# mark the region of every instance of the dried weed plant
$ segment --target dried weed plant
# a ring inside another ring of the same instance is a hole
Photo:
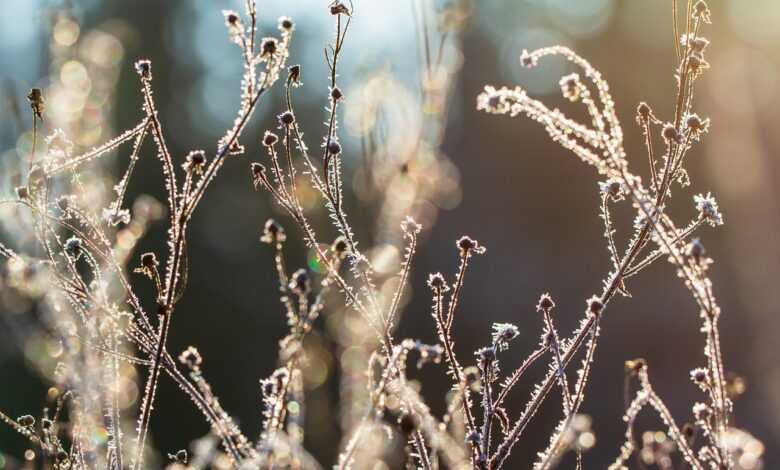
[[[370,244],[361,245],[349,222],[338,124],[344,93],[337,82],[340,59],[347,49],[354,5],[336,2],[329,5],[336,35],[324,52],[329,71],[324,137],[315,151],[306,144],[294,106],[295,89],[301,85],[302,67],[287,64],[296,25],[288,17],[278,20],[278,37],[258,37],[256,2],[247,0],[245,12],[223,11],[229,37],[238,47],[244,65],[237,116],[211,155],[196,149],[180,160],[170,153],[154,101],[152,64],[146,59],[135,62],[144,110],[137,125],[78,155],[62,131],[53,131],[43,152],[34,147],[46,112],[44,91],[34,88],[29,95],[34,135],[26,181],[3,205],[26,211],[25,229],[11,235],[30,252],[24,255],[2,244],[4,303],[19,298],[44,307],[44,329],[61,347],[53,371],[47,406],[39,418],[0,413],[0,418],[29,441],[28,464],[57,469],[108,468],[149,468],[155,461],[147,444],[158,385],[163,376],[175,382],[211,425],[212,433],[194,442],[190,450],[168,455],[170,468],[321,468],[303,446],[305,340],[320,316],[331,310],[347,327],[332,333],[339,348],[350,352],[341,377],[343,444],[336,468],[369,468],[399,446],[407,468],[503,468],[541,405],[559,388],[562,416],[533,468],[554,468],[568,451],[575,454],[577,469],[585,466],[583,453],[594,445],[591,418],[580,413],[600,336],[600,320],[615,295],[629,296],[630,280],[655,261],[668,259],[698,306],[702,324],[704,365],[690,373],[704,398],[692,406],[692,422],[680,427],[652,386],[645,360],[626,361],[626,383],[637,389],[625,412],[626,438],[611,469],[627,468],[633,456],[640,467],[705,469],[760,469],[763,444],[733,425],[733,407],[722,358],[718,326],[720,313],[707,272],[712,261],[693,233],[703,225],[720,226],[724,221],[711,194],[695,196],[696,217],[681,226],[667,214],[674,184],[690,185],[684,162],[690,150],[708,131],[709,121],[694,114],[694,82],[708,67],[701,30],[711,19],[705,1],[687,2],[681,35],[675,5],[674,30],[678,61],[674,115],[664,121],[644,102],[637,109],[637,123],[644,134],[650,175],[648,186],[630,169],[608,84],[596,69],[568,48],[556,46],[523,53],[520,61],[529,68],[552,56],[563,56],[581,71],[561,78],[562,96],[585,107],[592,122],[580,123],[530,97],[522,88],[487,88],[477,97],[477,108],[491,114],[525,115],[542,124],[552,139],[598,171],[598,206],[613,270],[605,276],[602,292],[587,298],[579,327],[568,336],[557,331],[554,298],[544,293],[536,306],[543,322],[536,349],[513,371],[502,373],[498,356],[508,352],[519,333],[515,324],[495,323],[491,340],[471,357],[457,355],[454,324],[470,263],[487,251],[481,243],[465,235],[454,243],[459,266],[450,281],[441,272],[428,276],[437,344],[395,338],[422,226],[415,219],[432,223],[436,212],[420,201],[445,201],[457,182],[457,172],[440,149],[453,78],[459,69],[459,34],[471,9],[463,2],[436,9],[426,2],[413,2],[422,68],[418,100],[408,100],[410,114],[419,117],[410,140],[407,128],[378,125],[387,100],[377,90],[385,87],[412,94],[382,72],[368,78],[356,93],[359,112],[346,115],[362,125],[364,163],[354,188],[359,196],[379,202],[377,244],[404,243],[398,273],[376,268]],[[261,381],[263,424],[257,440],[250,439],[222,406],[207,380],[206,362],[193,345],[176,356],[165,347],[179,300],[185,295],[188,273],[187,233],[192,215],[224,164],[249,151],[238,141],[267,90],[279,81],[285,92],[276,129],[267,130],[259,143],[261,162],[251,163],[251,182],[281,208],[294,232],[269,218],[260,237],[272,252],[289,334],[279,342],[279,368]],[[124,195],[145,141],[152,141],[165,180],[166,206],[143,198],[129,210]],[[411,354],[419,367],[443,363],[452,384],[444,416],[433,415],[418,387],[406,377]],[[125,147],[130,152],[126,171],[114,186],[115,198],[103,198],[91,162]],[[534,388],[520,417],[510,417],[504,405],[528,369],[546,361],[547,375]],[[136,266],[127,260],[150,223],[160,218],[168,225],[166,253],[144,253]],[[287,268],[284,247],[291,236],[300,237],[315,254],[323,275]],[[628,245],[620,251],[611,216],[611,206],[628,202],[637,213]],[[645,407],[656,411],[665,429],[643,434],[641,446],[634,432],[635,419]],[[330,217],[330,226],[315,229],[301,197],[314,191]],[[127,406],[127,387],[144,376],[139,410]],[[156,293],[151,309],[135,294],[138,282],[150,282]],[[334,298],[337,290],[348,309],[325,304]],[[576,354],[582,352],[579,368],[571,374]],[[105,431],[104,442],[91,437]]]

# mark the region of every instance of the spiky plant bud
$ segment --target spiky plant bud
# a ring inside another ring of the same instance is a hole
[[[263,229],[263,233],[260,239],[261,242],[271,244],[283,243],[286,239],[285,229],[277,222],[273,219],[268,219],[265,224]]]
[[[30,427],[34,426],[35,422],[35,418],[33,416],[29,415],[24,415],[18,418],[17,417],[17,421],[21,427]]]
[[[152,80],[151,66],[151,62],[145,59],[144,60],[140,60],[135,63],[135,69],[138,74],[142,80],[147,81]]]
[[[305,269],[299,269],[295,271],[291,277],[289,285],[290,290],[300,295],[307,295],[310,291],[310,277],[308,273]]]
[[[295,121],[295,117],[293,113],[289,111],[285,111],[277,116],[279,122],[281,127],[287,127],[293,125]]]
[[[537,305],[537,311],[544,312],[549,311],[555,307],[555,304],[549,293],[545,293],[541,295],[541,296]]]
[[[266,131],[264,135],[263,140],[262,142],[264,146],[269,147],[271,147],[275,145],[278,141],[278,136],[272,132],[270,131]]]
[[[338,141],[334,139],[330,141],[327,145],[327,149],[329,154],[335,156],[340,154],[342,150],[341,146]]]
[[[194,346],[190,346],[182,352],[179,356],[179,361],[184,365],[188,367],[193,370],[197,370],[202,363],[202,358],[198,350]]]
[[[601,299],[597,296],[593,296],[587,301],[589,314],[590,313],[596,316],[600,314],[603,309],[604,305]]]

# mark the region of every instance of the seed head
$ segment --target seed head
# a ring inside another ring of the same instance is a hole
[[[331,246],[331,250],[338,259],[343,259],[350,253],[349,246],[347,239],[343,236],[338,236],[334,241]]]
[[[723,217],[719,210],[718,204],[714,197],[709,192],[705,195],[699,194],[694,196],[695,206],[699,212],[699,216],[703,218],[713,227],[723,224]]]
[[[175,461],[184,465],[186,465],[188,461],[188,453],[186,449],[182,449],[178,451],[177,451],[174,457]]]
[[[443,292],[449,289],[444,277],[442,274],[437,272],[438,273],[429,274],[427,285],[435,291],[439,291]]]
[[[271,37],[267,37],[262,39],[261,46],[261,56],[268,57],[272,56],[276,53],[278,46],[278,42],[276,38]]]
[[[690,373],[691,380],[696,384],[700,386],[706,385],[709,381],[709,375],[707,370],[703,368],[695,368]]]
[[[349,10],[346,5],[340,2],[337,2],[330,6],[330,11],[331,15],[338,15],[343,14],[349,16],[350,16],[350,14]]]
[[[159,265],[159,263],[154,252],[149,252],[141,255],[141,265],[146,269],[152,270],[157,268]]]
[[[637,122],[641,125],[647,124],[650,120],[652,116],[652,111],[649,105],[645,102],[641,102],[637,108]]]
[[[151,62],[145,59],[144,60],[140,60],[135,63],[135,69],[138,74],[143,81],[148,81],[152,79],[151,68]]]
[[[687,253],[698,265],[706,253],[705,247],[703,245],[700,239],[698,237],[691,240],[687,247]]]
[[[17,198],[21,200],[25,200],[29,198],[29,191],[27,187],[25,186],[20,186],[15,188],[15,192],[17,196]]]
[[[709,40],[705,38],[701,37],[697,37],[691,40],[691,46],[694,52],[702,54],[709,44]]]
[[[337,140],[333,139],[327,145],[327,149],[329,154],[335,156],[340,154],[342,150],[341,146]]]
[[[698,138],[704,133],[708,131],[710,120],[700,118],[697,114],[692,114],[686,117],[686,126],[689,131],[693,137]]]
[[[289,111],[285,111],[277,116],[279,122],[281,127],[287,127],[293,125],[295,121],[295,117],[293,113]]]
[[[66,240],[64,247],[65,252],[72,258],[77,259],[81,255],[82,251],[82,240],[79,238],[74,236]]]
[[[35,422],[35,418],[33,416],[29,415],[24,415],[18,418],[17,417],[17,422],[23,427],[30,427],[34,426]]]
[[[464,369],[464,378],[466,385],[471,386],[477,383],[480,379],[480,373],[478,367],[471,366]]]
[[[292,84],[296,86],[300,85],[301,66],[297,64],[289,67],[288,72],[288,84]]]
[[[641,358],[639,358],[632,360],[627,360],[625,363],[625,368],[626,372],[635,375],[646,368],[647,364],[645,359]]]
[[[180,362],[188,367],[193,370],[197,370],[202,363],[202,358],[198,350],[194,346],[190,346],[182,352],[178,358]]]
[[[44,418],[41,422],[41,426],[43,430],[49,430],[52,428],[53,424],[53,423],[50,419]]]
[[[472,253],[480,254],[484,253],[486,249],[484,247],[480,246],[479,242],[467,236],[464,236],[457,240],[456,245],[459,249],[462,255],[468,255]]]
[[[549,293],[545,293],[541,295],[536,308],[540,312],[544,312],[549,311],[555,307],[555,304]]]
[[[523,67],[530,68],[536,66],[537,62],[537,58],[531,54],[527,50],[523,50],[520,57],[520,62]]]
[[[697,18],[706,23],[711,23],[711,14],[707,4],[704,0],[700,0],[694,4],[693,13],[694,18]]]
[[[290,290],[300,295],[307,295],[310,291],[310,277],[308,273],[305,269],[299,269],[294,272],[291,278],[289,285]]]
[[[185,159],[185,163],[181,166],[185,171],[194,173],[195,174],[202,174],[206,162],[206,158],[205,153],[201,150],[197,150],[189,153]]]
[[[569,75],[562,77],[559,83],[562,93],[564,97],[571,101],[575,101],[579,99],[581,90],[580,78],[578,74],[574,73]]]
[[[596,316],[600,314],[604,307],[603,303],[599,297],[593,295],[587,302],[588,308],[588,312]]]
[[[336,86],[331,89],[330,95],[333,101],[338,101],[343,98],[343,94],[340,88]]]
[[[287,16],[284,16],[280,17],[278,22],[279,28],[280,30],[289,32],[293,30],[294,30],[295,26],[294,22],[288,17]]]
[[[272,132],[270,131],[266,131],[264,135],[263,140],[262,142],[264,146],[269,147],[271,147],[275,145],[278,141],[278,136]]]
[[[260,239],[261,242],[271,244],[283,243],[286,239],[285,231],[281,225],[273,219],[268,219],[264,226],[263,233]]]
[[[35,116],[42,119],[42,114],[44,110],[44,103],[45,101],[43,97],[42,90],[39,88],[32,88],[27,96],[28,101]]]
[[[235,11],[225,10],[223,13],[227,25],[230,26],[236,26],[238,25],[240,21],[240,17],[238,15]]]
[[[670,143],[676,143],[678,144],[682,142],[682,138],[675,126],[671,124],[667,124],[663,129],[662,134],[665,140]]]
[[[519,330],[515,325],[508,323],[497,323],[493,324],[493,332],[492,339],[494,344],[501,350],[506,350],[508,347],[508,343],[519,335]]]
[[[255,178],[258,178],[264,176],[266,172],[266,170],[265,166],[259,163],[252,163],[251,166],[252,173]]]
[[[496,356],[496,349],[492,347],[485,347],[480,349],[475,352],[475,354],[483,365],[488,364],[495,360]]]

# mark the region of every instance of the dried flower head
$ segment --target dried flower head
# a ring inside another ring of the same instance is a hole
[[[27,187],[25,186],[20,186],[15,188],[15,192],[18,199],[23,200],[27,200],[29,197],[29,192]]]
[[[673,143],[680,144],[682,141],[682,137],[675,126],[672,124],[667,124],[663,129],[662,134],[665,140],[669,143]]]
[[[263,233],[260,239],[261,242],[269,244],[275,244],[282,243],[286,240],[286,236],[284,228],[277,222],[273,219],[269,218],[264,225]]]
[[[642,101],[637,107],[637,121],[640,125],[644,125],[648,124],[653,116],[652,114],[652,110],[648,104]]]
[[[456,245],[460,251],[462,255],[469,255],[473,253],[480,254],[484,253],[487,249],[480,245],[478,241],[471,238],[467,236],[463,236],[457,240]]]
[[[340,143],[335,139],[333,139],[327,144],[327,148],[328,154],[335,156],[340,154],[342,150]]]
[[[481,365],[485,365],[492,362],[496,359],[496,349],[492,346],[484,347],[479,349],[475,351],[475,355],[479,360]]]
[[[82,253],[82,240],[75,236],[73,236],[67,239],[64,245],[64,250],[67,255],[74,259],[78,259]]]
[[[342,99],[343,97],[343,93],[339,87],[336,86],[331,89],[330,94],[332,100],[334,101],[338,101]]]
[[[492,326],[493,332],[492,336],[493,344],[497,346],[501,352],[507,349],[510,341],[516,338],[519,334],[519,330],[515,325],[508,323],[494,323]]]
[[[278,47],[278,39],[271,37],[267,37],[262,39],[261,44],[261,56],[266,57],[270,57],[276,54]]]
[[[703,0],[699,0],[694,4],[693,13],[693,17],[698,19],[706,23],[711,23],[711,13],[706,2]]]
[[[549,311],[555,307],[555,303],[549,293],[545,293],[541,295],[536,307],[538,312],[544,312]]]
[[[582,86],[579,75],[576,73],[572,73],[561,78],[559,82],[563,96],[567,99],[573,102],[578,100],[580,97]]]
[[[197,370],[202,363],[202,358],[198,350],[194,346],[189,346],[180,354],[178,358],[181,363],[186,366],[193,370]]]
[[[330,5],[330,11],[331,15],[338,15],[343,14],[349,16],[350,12],[347,6],[341,2],[337,1]]]
[[[206,160],[206,156],[204,150],[196,150],[190,152],[185,158],[185,163],[182,164],[182,167],[185,171],[200,175],[202,174],[205,167]]]
[[[703,134],[707,132],[709,128],[710,120],[701,118],[696,114],[692,114],[687,116],[685,122],[686,127],[689,131],[692,137],[699,138]]]
[[[263,145],[267,147],[271,147],[275,145],[278,141],[278,136],[272,132],[270,131],[265,131],[262,142]]]
[[[686,254],[693,259],[696,264],[700,264],[702,259],[706,253],[705,247],[703,245],[700,239],[697,237],[693,238],[686,248]]]
[[[151,68],[151,62],[146,59],[142,59],[144,60],[139,60],[135,62],[135,69],[138,74],[142,80],[147,81],[152,79]]]
[[[291,18],[290,18],[286,16],[283,16],[279,18],[278,22],[278,26],[281,31],[286,32],[294,31],[295,25]]]
[[[262,184],[267,187],[271,187],[267,174],[267,170],[265,166],[261,163],[253,162],[250,166],[253,182],[255,189],[257,189],[260,184]]]
[[[701,388],[706,391],[708,387],[709,381],[709,374],[707,370],[703,368],[696,368],[691,371],[690,374],[691,379],[695,384]]]
[[[472,386],[478,383],[480,379],[480,373],[478,368],[474,366],[471,366],[463,369],[463,376],[467,386]]]
[[[300,86],[301,84],[300,78],[301,74],[301,66],[297,64],[289,67],[288,72],[288,76],[287,83],[296,86]]]
[[[723,224],[723,217],[719,210],[718,204],[714,197],[709,192],[705,195],[699,194],[694,196],[695,207],[699,212],[699,216],[707,221],[713,227],[718,226]]]
[[[615,178],[611,178],[606,181],[600,182],[598,183],[600,192],[604,195],[609,197],[611,200],[616,201],[622,200],[624,192],[623,189],[623,183],[619,179]]]
[[[345,236],[338,236],[334,241],[331,246],[331,250],[338,259],[343,259],[350,253],[349,244]]]
[[[646,368],[647,366],[646,360],[642,358],[636,358],[638,359],[628,360],[624,363],[626,373],[630,374],[635,375]]]
[[[153,269],[159,266],[159,263],[154,252],[149,252],[141,255],[141,265],[148,269]]]
[[[293,113],[289,111],[284,111],[286,112],[280,113],[277,117],[278,121],[280,124],[280,128],[288,127],[294,124],[295,120],[295,117]]]
[[[687,65],[690,71],[696,76],[700,75],[702,72],[710,67],[708,62],[704,58],[702,54],[695,52],[689,56],[687,61]]]
[[[536,66],[537,62],[537,57],[531,54],[526,50],[524,49],[521,54],[520,58],[520,62],[523,67],[530,68]]]
[[[430,274],[427,281],[428,286],[435,291],[447,292],[449,289],[444,277],[441,273],[438,272]]]
[[[24,415],[18,418],[17,417],[17,422],[23,427],[30,427],[34,426],[35,422],[35,418],[33,416],[29,415]]]
[[[603,309],[604,305],[601,299],[595,295],[587,300],[588,312],[591,314],[598,316]]]
[[[294,272],[290,279],[289,287],[291,291],[297,294],[301,295],[305,295],[309,293],[311,288],[310,285],[310,277],[308,273],[305,269],[299,269]]]
[[[225,25],[227,26],[229,35],[232,41],[240,45],[240,38],[244,31],[244,28],[240,17],[238,13],[232,10],[224,10],[222,11],[225,21]]]
[[[37,118],[42,119],[42,114],[44,110],[45,106],[44,105],[45,101],[43,97],[42,90],[39,88],[32,88],[29,92],[27,96],[28,101],[34,114]]]

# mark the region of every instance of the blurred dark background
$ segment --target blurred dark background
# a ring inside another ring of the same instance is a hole
[[[641,134],[633,120],[637,102],[647,100],[660,118],[670,118],[675,90],[671,3],[609,0],[509,0],[477,3],[463,39],[463,67],[456,85],[442,149],[459,169],[462,193],[458,207],[441,211],[435,226],[426,229],[412,281],[413,299],[404,311],[398,336],[435,340],[424,281],[429,272],[453,273],[457,266],[454,239],[468,233],[489,248],[485,255],[474,260],[454,328],[461,357],[489,341],[491,322],[513,322],[521,328],[521,336],[502,362],[507,371],[536,345],[542,319],[533,310],[540,294],[549,290],[557,302],[559,328],[568,334],[580,319],[587,298],[596,293],[610,268],[597,209],[596,174],[549,140],[541,127],[527,119],[490,116],[475,110],[475,98],[484,85],[523,85],[553,105],[565,107],[556,82],[569,70],[562,59],[535,71],[521,70],[518,58],[523,49],[558,43],[572,47],[594,64],[609,81],[626,135],[626,145],[633,169],[648,178]],[[766,444],[765,469],[780,466],[780,362],[777,358],[780,252],[778,229],[779,136],[780,4],[774,0],[709,1],[714,23],[702,32],[712,42],[706,54],[711,67],[698,82],[698,114],[712,118],[711,131],[688,157],[692,188],[676,189],[672,212],[681,224],[696,216],[691,196],[711,190],[718,198],[727,224],[718,230],[704,228],[699,234],[716,263],[710,271],[723,312],[721,331],[726,370],[743,377],[748,388],[736,403],[736,421]],[[249,431],[260,428],[259,380],[276,368],[278,345],[287,325],[277,295],[270,251],[257,241],[263,223],[271,215],[293,228],[262,193],[253,192],[247,172],[248,161],[260,159],[259,138],[283,104],[279,88],[261,106],[244,139],[249,154],[228,162],[190,224],[190,285],[176,312],[169,344],[172,354],[192,343],[205,357],[205,373],[222,403]],[[73,1],[71,7],[83,31],[99,27],[121,40],[115,103],[111,115],[117,130],[133,126],[142,114],[133,60],[152,59],[155,91],[171,150],[180,157],[196,147],[210,151],[233,119],[241,68],[238,52],[226,38],[220,8],[241,8],[240,1],[138,1]],[[597,444],[586,456],[586,468],[603,468],[616,457],[623,433],[623,364],[626,359],[646,357],[656,389],[680,423],[690,418],[690,405],[703,396],[688,379],[689,370],[704,363],[697,308],[668,263],[660,262],[627,283],[634,298],[616,298],[602,322],[602,338],[583,411],[593,416]],[[408,3],[357,1],[352,35],[346,43],[340,80],[348,98],[367,70],[384,67],[404,82],[415,81],[414,32]],[[327,81],[322,49],[333,32],[325,1],[260,1],[261,33],[275,34],[276,17],[286,13],[298,23],[290,63],[302,63],[304,87],[298,92],[299,116],[314,148],[321,133]],[[0,22],[0,74],[20,104],[28,87],[47,85],[50,25],[45,12],[52,4],[27,0],[3,0]],[[0,345],[0,407],[15,416],[39,407],[46,388],[25,365],[22,339],[3,324]],[[208,429],[189,401],[164,377],[152,425],[154,445],[163,452],[174,452]],[[307,444],[323,463],[336,458],[338,391],[331,366],[327,382],[309,392]],[[535,420],[513,461],[526,462],[546,445],[548,432],[561,415],[556,396]],[[4,110],[0,143],[4,169],[18,158],[19,135],[29,132],[29,122],[18,123]],[[142,158],[130,192],[162,195],[159,169],[154,158]],[[372,237],[372,209],[349,197],[348,206],[359,236]],[[447,387],[442,368],[426,368],[421,375],[427,396],[441,396]],[[612,214],[618,221],[618,245],[626,244],[632,212],[625,208]],[[4,428],[0,430],[0,450],[19,454],[22,440]],[[163,246],[163,229],[157,225],[140,245],[138,253]],[[307,264],[296,235],[287,250],[290,267]],[[355,169],[358,144],[344,131],[347,171]],[[518,416],[529,391],[521,389],[509,400],[511,416]],[[645,429],[661,428],[657,419],[647,419]],[[12,186],[4,175],[3,196],[9,196]],[[433,409],[440,414],[443,403],[433,399]],[[116,173],[124,169],[124,160],[116,162]]]

